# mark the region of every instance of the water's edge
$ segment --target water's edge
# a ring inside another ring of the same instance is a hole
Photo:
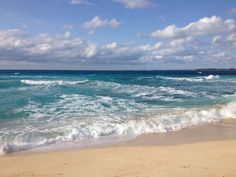
[[[201,142],[229,140],[236,140],[236,118],[231,119],[223,119],[216,122],[198,125],[193,126],[179,130],[169,132],[161,133],[151,133],[143,134],[133,138],[129,137],[118,137],[115,142],[113,138],[99,141],[81,142],[81,144],[74,144],[70,146],[66,145],[57,146],[53,146],[38,148],[31,149],[24,151],[19,151],[0,155],[3,157],[23,155],[29,155],[45,153],[63,152],[70,151],[74,151],[88,149],[106,148],[113,147],[131,147],[138,146],[142,147],[147,146],[169,146],[185,144],[189,144]]]

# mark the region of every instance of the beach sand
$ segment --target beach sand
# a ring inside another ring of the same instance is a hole
[[[152,134],[140,136],[134,140],[114,146],[93,148],[74,150],[28,154],[20,154],[8,155],[0,157],[0,177],[56,177],[60,176],[71,177],[160,177],[236,177],[236,120],[230,120],[209,125],[190,128],[181,131],[161,134]]]

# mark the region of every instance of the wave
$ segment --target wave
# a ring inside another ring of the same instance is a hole
[[[49,86],[54,85],[73,85],[82,84],[88,82],[89,80],[72,81],[58,80],[21,80],[22,83],[30,85],[45,85]]]
[[[186,95],[191,96],[189,95],[194,95],[196,94],[190,91],[177,89],[170,87],[166,87],[160,86],[162,87],[157,87],[161,90],[160,91],[166,92],[173,95],[173,94]]]
[[[180,81],[195,82],[201,82],[211,80],[218,79],[221,77],[218,75],[207,75],[209,76],[195,77],[169,77],[161,76],[157,76],[157,78],[160,78],[166,80],[173,80]]]
[[[204,79],[208,80],[217,79],[219,78],[219,75],[207,75],[209,76],[205,76]]]
[[[72,81],[64,80],[21,80],[21,84],[22,83],[29,85],[44,86],[66,85],[71,85],[86,84],[86,87],[94,89],[106,89],[116,93],[123,93],[130,94],[132,98],[133,97],[137,97],[145,99],[169,101],[175,99],[171,99],[172,96],[176,95],[189,96],[194,97],[198,95],[198,93],[191,91],[187,89],[178,88],[167,86],[147,86],[143,85],[127,84],[122,84],[114,82],[102,81],[98,80],[92,81],[87,80]],[[162,77],[166,79],[179,80],[191,81],[192,82],[194,78],[182,78]],[[208,80],[213,79],[218,77],[219,76],[208,75],[210,76],[206,76],[205,80],[208,79]],[[164,97],[168,97],[167,99]]]
[[[236,102],[231,102],[224,105],[219,105],[208,108],[175,109],[161,110],[153,114],[147,114],[143,116],[129,116],[124,118],[123,115],[116,115],[109,113],[104,115],[105,111],[99,114],[99,119],[88,113],[87,114],[88,118],[84,119],[66,118],[47,121],[47,124],[41,124],[47,127],[35,127],[26,131],[17,132],[17,129],[14,129],[14,133],[18,135],[7,139],[6,136],[0,139],[0,153],[2,154],[25,150],[55,144],[67,143],[83,141],[91,139],[98,139],[102,137],[123,136],[130,136],[134,137],[146,133],[157,133],[175,131],[196,125],[215,122],[223,119],[236,118]],[[104,102],[109,102],[114,101],[109,97],[102,97]],[[39,121],[36,125],[41,125]],[[41,122],[45,122],[44,118]]]
[[[157,87],[151,86],[138,85],[122,84],[117,83],[113,82],[95,81],[93,84],[92,82],[91,85],[92,87],[92,84],[97,88],[108,89],[110,89],[115,92],[120,93],[127,93],[132,95],[132,97],[141,97],[152,96],[158,98],[158,96],[163,96],[163,93],[166,94],[170,95],[168,96],[174,95],[193,96],[194,96],[197,94],[191,91],[180,89],[172,87],[161,86]]]

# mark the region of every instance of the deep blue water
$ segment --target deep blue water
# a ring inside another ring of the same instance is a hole
[[[161,132],[171,131],[195,125],[217,121],[221,119],[232,118],[236,117],[236,70],[202,70],[180,71],[21,71],[6,70],[0,72],[0,149],[1,153],[23,150],[50,145],[58,145],[68,143],[97,139],[109,137],[136,136],[144,133]]]

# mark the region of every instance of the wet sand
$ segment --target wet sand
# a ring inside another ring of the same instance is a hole
[[[210,124],[196,126],[180,130],[181,131],[176,131],[164,133],[156,134],[145,134],[140,136],[133,140],[126,142],[120,143],[120,145],[137,146],[148,146],[165,145],[163,146],[170,145],[174,145],[199,142],[204,141],[210,141],[229,140],[236,139],[236,119],[230,119],[226,120],[222,120],[222,121]]]

